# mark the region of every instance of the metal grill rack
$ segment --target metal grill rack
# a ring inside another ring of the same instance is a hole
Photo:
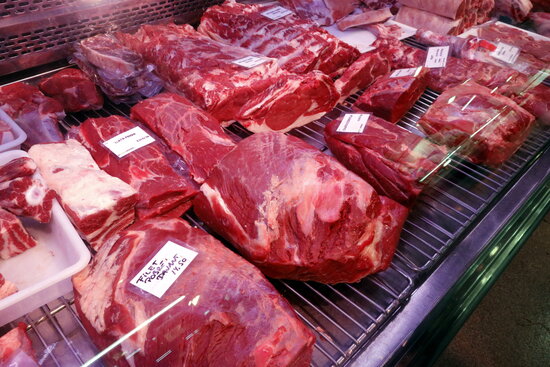
[[[369,277],[356,284],[324,285],[310,282],[282,281],[273,281],[274,285],[292,303],[300,318],[316,333],[317,341],[314,351],[313,367],[343,366],[352,359],[354,352],[367,344],[392,316],[405,304],[412,293],[447,254],[468,232],[476,221],[483,217],[485,211],[516,179],[539,152],[543,150],[550,140],[550,128],[536,127],[527,140],[514,156],[497,170],[473,164],[456,157],[432,178],[430,184],[420,197],[404,227],[399,245],[389,270]],[[72,295],[68,295],[20,319],[31,327],[29,332],[44,366],[76,366],[93,357],[98,352],[91,343],[70,305]],[[352,111],[349,106],[357,99],[358,94],[349,98],[341,105],[321,119],[289,132],[330,155],[323,138],[323,128],[327,123],[341,114]],[[71,114],[63,121],[66,129],[79,124],[88,117],[103,117],[115,114],[129,116],[130,106],[124,104],[116,105],[108,101],[102,110]],[[423,135],[416,127],[416,122],[439,95],[429,89],[398,124],[414,133]],[[241,126],[235,123],[225,130],[238,141],[251,134]],[[210,232],[191,212],[184,217],[189,222]]]

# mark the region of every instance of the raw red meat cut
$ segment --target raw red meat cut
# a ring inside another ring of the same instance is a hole
[[[37,245],[37,242],[34,240],[23,226],[20,220],[13,214],[1,208],[0,209],[0,259],[7,259],[20,254]]]
[[[9,85],[0,86],[0,108],[10,116],[27,135],[26,146],[30,146],[39,143],[63,141],[63,136],[57,123],[66,116],[60,103],[54,99],[44,96],[36,86],[32,86],[21,82],[17,82]]]
[[[15,178],[32,175],[36,170],[36,165],[33,160],[27,157],[21,157],[12,160],[5,164],[0,167],[0,183],[11,180]]]
[[[339,30],[343,31],[349,28],[376,23],[384,22],[393,16],[389,8],[383,8],[378,10],[367,10],[363,12],[359,13],[354,13],[347,16],[341,19],[337,22],[337,26]]]
[[[430,0],[429,1],[423,0],[399,0],[399,3],[406,6],[422,10],[442,16],[447,18],[454,19],[462,18],[469,9],[469,1],[465,0],[436,0],[438,1]]]
[[[124,34],[118,35],[130,47],[140,53],[147,61],[155,64],[158,73],[176,89],[182,92],[193,102],[221,121],[227,122],[238,121],[251,131],[278,131],[285,132],[319,118],[334,107],[339,97],[331,79],[322,73],[314,71],[304,75],[291,74],[279,68],[275,59],[270,59],[245,49],[215,41],[197,32],[189,25],[171,25],[144,25],[134,35]],[[249,58],[263,63],[249,68],[235,63],[235,61]]]
[[[232,243],[244,257],[256,265],[269,277],[303,280],[311,280],[326,283],[355,282],[370,274],[386,269],[391,261],[407,211],[404,207],[388,198],[378,196],[371,186],[349,171],[333,158],[324,154],[297,138],[277,133],[259,133],[244,139],[215,167],[207,181],[201,187],[201,192],[194,201],[194,212],[211,228]]]
[[[321,25],[330,25],[354,11],[358,3],[358,0],[280,0],[280,3],[290,8],[300,16],[305,19],[310,19]]]
[[[88,77],[85,73],[80,70],[72,68],[68,68],[58,72],[40,82],[39,87],[44,94],[55,99],[61,103],[66,112],[76,112],[84,110],[94,110],[102,108],[103,104],[103,97],[93,82]]]
[[[339,79],[335,81],[335,86],[341,96],[341,101],[345,100],[347,97],[368,86],[379,77],[389,72],[391,68],[391,64],[388,59],[387,55],[381,50],[374,50],[365,53],[350,66]]]
[[[82,237],[97,249],[111,236],[134,222],[135,214],[135,205],[137,201],[137,193],[131,186],[99,169],[88,151],[77,141],[72,138],[62,143],[41,144],[31,147],[29,154],[34,161],[49,187],[55,191],[64,209]]]
[[[161,357],[163,366],[282,366],[305,367],[310,365],[314,341],[314,336],[302,323],[289,305],[255,267],[223,246],[220,242],[201,230],[192,227],[181,219],[165,219],[157,218],[137,223],[106,244],[93,259],[91,264],[73,278],[76,308],[86,329],[99,349],[104,349],[138,326],[138,332],[106,356],[108,366],[156,366]],[[129,282],[168,241],[199,253],[161,298],[151,295]],[[171,304],[166,314],[159,313]]]
[[[465,143],[464,154],[474,163],[481,163],[493,166],[499,165],[505,161],[520,147],[529,133],[534,121],[534,117],[510,99],[493,92],[489,89],[470,81],[449,89],[442,93],[418,123],[421,129],[434,141],[439,144],[443,144],[450,148],[455,148]]]
[[[495,0],[495,14],[500,15],[505,15],[509,17],[514,21],[518,23],[525,21],[533,7],[532,1],[528,0]]]
[[[43,181],[43,180],[36,175],[30,176],[20,177],[0,183],[0,207],[5,209],[16,215],[32,218],[41,223],[49,223],[51,219],[51,210],[55,196],[55,192],[49,189]]]
[[[35,353],[32,348],[32,344],[26,332],[26,325],[23,323],[19,323],[19,325],[4,335],[0,339],[0,365],[8,367],[39,367]]]
[[[402,28],[396,24],[387,25],[383,24],[370,24],[360,28],[367,30],[373,34],[377,38],[399,38],[402,36],[403,32]]]
[[[201,19],[198,31],[217,41],[223,42],[242,47],[269,57],[276,58],[280,67],[285,70],[300,74],[315,70],[319,70],[330,76],[340,75],[360,54],[358,50],[335,37],[311,21],[302,19],[293,14],[274,20],[261,14],[279,5],[241,4],[231,0],[225,2],[219,6],[213,6],[206,10]]]
[[[151,71],[155,68],[151,65],[146,65],[138,54],[124,46],[113,35],[101,34],[83,40],[75,46],[75,51],[72,56],[72,60],[94,81],[110,99],[116,102],[136,102],[146,97],[154,96],[162,90],[163,82]]]
[[[534,13],[531,13],[529,18],[533,21],[535,29],[536,29],[537,33],[547,37],[550,37],[550,13],[544,12],[538,12]]]
[[[375,10],[387,7],[390,8],[394,9],[396,6],[397,0],[361,0],[362,4],[367,8],[370,9]]]
[[[13,283],[5,279],[3,275],[1,273],[0,275],[0,300],[5,298],[17,292],[18,291],[17,286]],[[0,340],[0,345],[1,343],[1,338]]]
[[[531,0],[531,2],[533,3],[534,9],[532,10],[536,11],[539,11],[550,12],[550,3],[547,1],[549,0]]]
[[[395,18],[397,22],[405,24],[415,28],[423,28],[428,29],[437,33],[446,34],[460,34],[463,30],[461,26],[461,19],[453,19],[442,16],[423,10],[406,6],[401,6],[400,9]]]
[[[168,215],[178,217],[191,206],[191,200],[198,192],[196,186],[192,180],[179,174],[170,164],[164,153],[164,148],[160,142],[154,142],[138,149],[120,158],[110,151],[103,143],[138,126],[124,117],[115,115],[105,118],[89,118],[70,134],[87,148],[100,168],[112,176],[117,177],[131,186],[138,194],[138,201],[136,205],[136,212],[139,219],[144,219],[162,215]]]
[[[407,206],[412,204],[430,178],[439,168],[446,156],[446,149],[371,114],[362,133],[337,132],[341,118],[332,121],[325,127],[325,139],[329,148],[339,161],[352,171],[356,173],[372,185],[378,194],[386,196]]]
[[[420,97],[426,88],[427,84],[427,72],[426,68],[417,68],[413,75],[408,75],[392,77],[393,73],[387,75],[379,78],[359,97],[354,106],[364,111],[371,112],[375,115],[396,124]]]
[[[9,124],[2,119],[2,116],[0,116],[0,144],[5,144],[15,139],[15,136]]]
[[[162,137],[173,150],[180,155],[188,166],[191,174],[197,183],[202,184],[209,175],[214,166],[230,151],[234,148],[235,143],[223,130],[217,120],[207,113],[199,109],[183,96],[170,93],[163,93],[136,104],[131,110],[132,118],[145,124],[158,135]]]

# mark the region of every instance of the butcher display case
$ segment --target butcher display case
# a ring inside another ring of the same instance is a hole
[[[403,229],[398,247],[389,269],[352,284],[327,285],[313,282],[273,280],[274,286],[291,304],[299,317],[316,336],[312,367],[359,366],[429,365],[435,361],[534,230],[550,208],[550,127],[538,123],[517,152],[503,164],[495,168],[474,164],[457,155],[449,155],[413,207]],[[222,1],[200,0],[143,0],[137,1],[41,0],[17,1],[0,1],[0,85],[21,81],[36,83],[39,79],[70,66],[65,58],[71,43],[99,33],[133,29],[141,24],[171,21],[196,24],[205,9]],[[102,366],[101,357],[111,349],[99,350],[93,344],[75,310],[73,293],[70,292],[1,327],[2,334],[23,321],[42,366]],[[324,152],[329,153],[323,134],[325,125],[341,114],[350,112],[359,94],[354,94],[322,118],[288,133],[303,140]],[[102,110],[71,113],[62,121],[66,131],[91,117],[129,116],[131,104],[116,104],[106,99]],[[416,124],[440,94],[428,89],[397,125],[422,136]],[[238,123],[224,129],[237,141],[252,135]],[[215,235],[191,211],[184,215],[184,220]],[[402,42],[418,48],[427,47],[408,37]],[[163,366],[160,355],[156,365]]]

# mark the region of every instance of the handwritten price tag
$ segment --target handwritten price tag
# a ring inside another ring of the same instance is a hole
[[[429,47],[425,64],[426,67],[431,68],[438,68],[445,67],[446,65],[449,52],[449,46],[443,46],[439,47]]]
[[[496,47],[495,51],[491,52],[491,56],[495,58],[511,64],[516,61],[520,54],[520,49],[514,46],[499,42]]]
[[[261,13],[264,16],[272,20],[276,20],[282,18],[291,14],[293,14],[293,12],[283,7],[279,6],[278,6]]]
[[[337,129],[337,132],[354,133],[362,133],[365,127],[370,116],[370,114],[346,114]]]
[[[155,141],[155,139],[146,133],[143,129],[139,127],[135,127],[108,140],[103,143],[108,149],[120,158],[134,151]]]
[[[421,67],[417,68],[396,69],[390,76],[390,78],[394,78],[408,76],[417,76],[421,69]]]
[[[198,253],[194,251],[179,245],[169,240],[157,253],[130,282],[130,283],[155,296],[161,298],[169,288],[196,257]]]
[[[246,68],[252,68],[262,64],[269,60],[267,59],[254,56],[248,56],[243,58],[233,61],[233,63]]]

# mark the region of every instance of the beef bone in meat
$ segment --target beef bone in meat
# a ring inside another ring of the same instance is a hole
[[[421,129],[434,141],[439,144],[443,144],[450,148],[455,148],[462,145],[464,154],[474,163],[480,163],[495,166],[504,162],[516,151],[525,140],[533,124],[534,117],[510,99],[493,92],[489,89],[477,84],[473,80],[449,89],[440,95],[436,101],[422,117],[418,123]]]
[[[194,201],[194,211],[206,224],[233,244],[243,256],[256,265],[268,276],[275,278],[310,280],[326,283],[355,282],[370,274],[386,269],[389,265],[396,247],[402,225],[408,213],[404,207],[388,198],[378,195],[370,185],[344,167],[334,158],[324,154],[297,138],[278,133],[270,132],[255,134],[243,140],[215,167],[210,176],[201,187],[201,192]]]
[[[383,22],[393,16],[389,8],[383,8],[378,10],[367,10],[363,12],[349,15],[341,19],[337,22],[337,26],[339,30],[343,31],[349,28]]]
[[[281,0],[280,2],[293,10],[301,17],[305,19],[310,19],[316,22],[320,25],[330,25],[354,11],[360,1],[356,0]]]
[[[362,133],[337,132],[342,118],[335,119],[325,127],[325,139],[331,151],[341,163],[367,181],[376,190],[378,194],[386,196],[407,206],[412,204],[430,178],[438,169],[446,156],[446,149],[371,114]]]
[[[30,148],[29,154],[36,163],[39,170],[49,187],[55,191],[64,209],[82,237],[97,250],[112,235],[131,224],[135,218],[135,205],[137,201],[137,193],[133,188],[118,178],[111,176],[104,171],[100,170],[90,154],[79,142],[72,138],[62,143],[39,144]]]
[[[165,148],[161,142],[153,142],[134,151],[122,157],[118,157],[105,146],[104,142],[137,127],[135,123],[121,116],[114,115],[106,118],[89,118],[77,128],[70,133],[87,148],[100,168],[112,176],[117,177],[131,186],[138,194],[138,201],[136,205],[136,211],[138,218],[143,219],[162,215],[179,216],[191,206],[190,200],[198,192],[196,186],[189,177],[182,176],[171,166],[164,152]]]
[[[35,353],[32,348],[32,344],[26,332],[26,325],[23,323],[19,323],[19,325],[0,338],[0,365],[12,367],[39,367]]]
[[[90,265],[73,278],[76,308],[87,331],[98,348],[104,349],[134,329],[139,330],[105,357],[108,366],[153,366],[162,357],[162,366],[283,366],[306,367],[310,365],[315,337],[298,318],[291,307],[255,267],[225,247],[206,232],[192,227],[181,219],[169,219],[155,218],[134,224],[107,243],[93,259]],[[129,283],[167,241],[198,253],[160,299]],[[160,313],[170,305],[168,311]]]
[[[66,112],[76,112],[84,110],[94,110],[102,108],[103,104],[103,97],[94,83],[88,77],[85,73],[78,69],[73,68],[69,68],[58,72],[40,82],[39,87],[44,94],[53,98],[60,102]]]
[[[1,166],[0,167],[0,183],[11,180],[15,178],[21,177],[28,176],[32,175],[36,170],[36,165],[33,160],[27,157],[21,157],[12,160]]]
[[[21,216],[29,217],[34,219],[41,223],[48,223],[51,219],[51,210],[55,196],[55,192],[49,189],[41,178],[36,173],[32,176],[28,176],[20,177],[0,183],[0,207],[5,209],[16,215]]]
[[[27,231],[19,219],[13,214],[1,208],[0,209],[0,259],[7,259],[20,254],[37,245],[36,241]]]

